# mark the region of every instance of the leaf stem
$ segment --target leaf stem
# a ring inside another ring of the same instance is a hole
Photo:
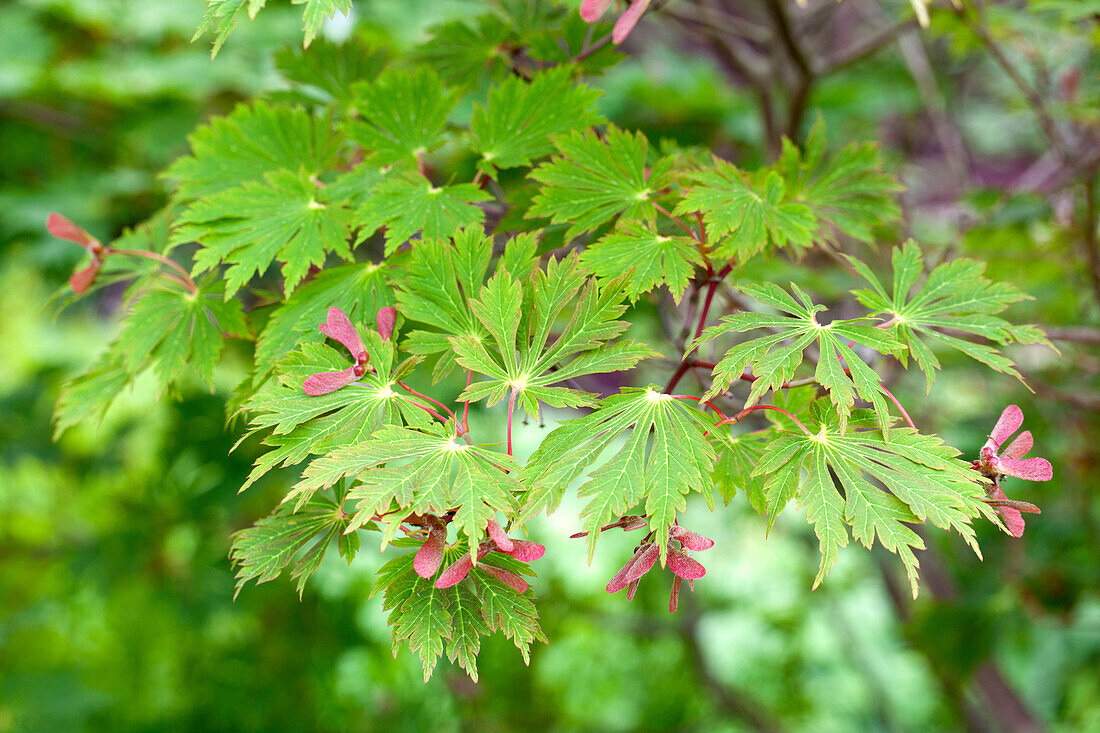
[[[470,401],[465,401],[463,409],[463,416],[461,424],[461,434],[465,434],[469,432],[468,419]],[[472,380],[472,370],[468,368],[467,373],[466,388],[468,389]]]
[[[705,405],[710,408],[723,420],[729,419],[728,418],[719,407],[709,400],[705,401],[698,397],[690,395],[680,395],[674,394],[669,396],[674,399],[687,400],[692,400]]]
[[[604,47],[612,40],[612,33],[609,32],[594,42],[570,59],[569,63],[580,63],[590,56]]]
[[[431,403],[441,408],[457,423],[457,417],[447,406],[427,395],[421,393],[412,388],[402,381],[398,381],[397,384],[402,388],[411,394],[426,400]]]
[[[734,424],[739,422],[751,412],[759,410],[770,410],[778,412],[788,417],[807,435],[811,435],[810,431],[791,413],[786,410],[770,405],[757,405],[744,409],[732,417],[723,419],[715,427],[726,424]]]
[[[146,250],[104,248],[104,254],[109,255],[113,254],[118,255],[138,257],[149,259],[170,267],[179,272],[179,278],[173,277],[186,286],[192,294],[196,294],[198,290],[197,286],[186,270],[176,262],[165,256],[158,253]]]
[[[434,417],[444,424],[447,422],[447,419],[429,407],[414,400],[409,400],[409,403],[416,407],[420,408]]]
[[[509,456],[513,456],[512,441],[512,431],[513,417],[516,395],[516,390],[512,387],[510,394],[507,421],[507,453]]]
[[[918,431],[912,419],[900,402],[890,390],[880,381],[880,388],[899,410],[907,423],[914,431]]]
[[[668,218],[678,226],[692,238],[698,245],[705,245],[705,239],[699,234],[686,225],[682,220],[675,216],[661,205],[654,202],[654,208]]]

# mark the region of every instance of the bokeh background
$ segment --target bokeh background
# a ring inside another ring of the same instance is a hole
[[[1055,481],[1039,485],[1010,480],[1009,494],[1042,506],[1020,541],[981,526],[982,563],[955,537],[929,532],[922,596],[912,602],[890,556],[849,547],[822,589],[809,591],[818,561],[814,539],[800,512],[787,511],[769,536],[741,497],[714,513],[693,505],[685,523],[716,539],[705,578],[670,617],[663,579],[648,578],[633,602],[602,592],[607,579],[630,554],[631,537],[607,536],[592,566],[568,539],[576,505],[532,527],[533,536],[550,547],[535,584],[550,646],[535,649],[530,667],[499,637],[484,644],[479,684],[443,664],[428,685],[407,650],[393,658],[379,599],[364,601],[381,558],[366,547],[350,568],[332,552],[300,600],[287,579],[245,589],[234,602],[229,535],[267,513],[286,489],[287,475],[237,494],[253,457],[248,446],[229,454],[240,428],[224,424],[225,395],[242,375],[244,360],[226,359],[214,395],[195,389],[163,401],[141,383],[122,397],[101,426],[80,426],[53,440],[51,415],[61,382],[87,365],[111,338],[119,300],[109,292],[58,312],[54,298],[82,252],[45,235],[46,213],[61,211],[106,241],[155,212],[166,198],[157,172],[184,151],[192,127],[248,97],[281,93],[277,53],[300,43],[300,10],[280,1],[237,29],[214,62],[207,41],[188,42],[204,11],[201,0],[6,0],[0,11],[0,731],[309,730],[791,730],[822,731],[1033,730],[1100,731],[1100,501],[1096,477],[1100,419],[1100,265],[1095,261],[1099,4],[1092,0],[981,1],[972,16],[934,9],[931,29],[919,30],[908,2],[811,0],[805,8],[782,2],[814,72],[793,130],[761,113],[765,102],[784,116],[800,83],[796,59],[778,38],[770,0],[671,0],[625,44],[626,59],[592,82],[606,93],[600,107],[615,123],[684,145],[704,145],[746,166],[769,158],[784,131],[800,136],[818,115],[826,121],[831,144],[877,139],[906,188],[904,229],[940,259],[969,256],[989,261],[989,273],[1032,294],[1009,317],[1049,328],[1061,353],[1031,346],[1012,351],[1035,391],[965,360],[952,358],[928,395],[921,375],[894,375],[897,393],[920,426],[974,456],[1004,405],[1021,404],[1038,448],[1055,466]],[[330,22],[327,43],[355,35],[398,54],[425,42],[432,24],[477,16],[484,3],[453,0],[361,0],[352,18]],[[798,282],[836,300],[857,283],[834,262],[821,257],[746,275]],[[660,338],[659,301],[640,310],[637,328]],[[525,425],[518,453],[532,450],[555,416],[544,425]],[[736,67],[737,59],[765,60],[764,83]],[[888,247],[858,252],[881,268],[888,260]],[[491,417],[474,413],[475,431],[493,433]]]

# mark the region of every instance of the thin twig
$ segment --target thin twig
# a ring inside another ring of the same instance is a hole
[[[176,262],[165,256],[158,253],[146,250],[120,249],[106,248],[102,251],[107,255],[116,255],[131,256],[149,259],[168,266],[179,272],[179,279],[189,290],[194,295],[198,290],[197,286],[186,270]]]

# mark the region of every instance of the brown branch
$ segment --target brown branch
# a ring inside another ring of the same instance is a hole
[[[1095,175],[1089,175],[1084,182],[1084,204],[1081,223],[1082,237],[1082,244],[1088,269],[1088,274],[1096,300],[1100,304],[1100,248],[1098,248],[1097,233],[1096,180]]]
[[[1064,161],[1069,162],[1073,160],[1073,152],[1059,129],[1042,96],[1023,76],[1007,57],[1004,51],[981,22],[963,9],[957,11],[964,24],[980,41],[996,64],[1000,67],[1024,96],[1036,116],[1043,131]]]
[[[768,0],[767,7],[775,25],[779,39],[787,50],[790,58],[798,74],[798,80],[791,91],[788,100],[788,117],[786,127],[786,136],[793,140],[797,140],[798,134],[815,78],[813,69],[793,30],[790,18],[783,4],[783,0]]]

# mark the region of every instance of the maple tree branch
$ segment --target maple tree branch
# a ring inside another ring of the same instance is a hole
[[[702,308],[699,315],[698,322],[694,335],[693,340],[698,339],[704,329],[717,287],[733,268],[731,262],[710,279]],[[690,368],[690,361],[686,354],[663,391],[669,394]]]
[[[1027,82],[980,20],[976,21],[964,8],[955,11],[965,25],[978,39],[986,49],[994,61],[1004,72],[1020,91],[1035,114],[1044,133],[1064,161],[1071,161],[1074,156],[1067,142],[1058,127],[1041,94]]]
[[[807,102],[816,77],[807,57],[794,33],[790,18],[783,4],[783,0],[768,0],[767,8],[774,22],[779,39],[785,48],[797,72],[798,80],[788,97],[788,118],[786,128],[786,136],[796,141],[805,111]]]
[[[1091,175],[1086,178],[1083,187],[1084,203],[1081,222],[1082,246],[1084,251],[1089,277],[1095,298],[1100,304],[1100,248],[1097,239],[1096,175]]]

